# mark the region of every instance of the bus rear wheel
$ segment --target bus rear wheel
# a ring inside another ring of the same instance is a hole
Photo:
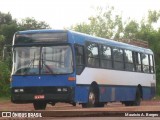
[[[140,105],[142,98],[141,93],[139,87],[136,92],[135,102],[134,100],[133,105],[135,106],[140,106]]]
[[[41,101],[36,101],[38,102],[34,102],[33,105],[35,110],[45,110],[47,104],[45,102]]]
[[[140,106],[141,101],[142,97],[141,94],[143,93],[141,93],[139,88],[137,88],[136,95],[135,96],[135,100],[133,101],[126,101],[124,102],[125,106]]]

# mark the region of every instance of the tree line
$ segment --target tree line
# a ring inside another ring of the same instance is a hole
[[[91,16],[88,18],[88,22],[84,22],[71,26],[69,29],[80,32],[85,33],[96,36],[106,38],[118,40],[125,39],[130,39],[134,40],[138,39],[149,42],[149,46],[153,51],[155,55],[156,68],[157,86],[157,95],[160,95],[160,26],[157,26],[157,23],[160,22],[160,11],[148,11],[148,13],[147,17],[142,18],[141,21],[137,21],[134,19],[129,18],[125,21],[123,20],[121,15],[115,13],[115,11],[114,7],[107,7],[105,10],[99,7],[95,10],[96,14],[97,15]],[[15,19],[13,19],[11,14],[9,13],[4,13],[0,12],[0,96],[9,96],[10,94],[9,86],[10,82],[11,66],[12,66],[11,57],[6,58],[8,59],[3,60],[3,49],[5,45],[11,45],[12,43],[13,36],[16,31],[26,30],[41,29],[45,29],[52,28],[44,21],[38,21],[33,18],[28,17],[18,21]]]

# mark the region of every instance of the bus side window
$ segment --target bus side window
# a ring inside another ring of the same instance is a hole
[[[133,52],[129,50],[124,50],[125,66],[125,70],[130,71],[135,71],[135,68],[133,62],[133,53],[132,55]]]
[[[144,71],[142,72],[149,73],[149,61],[148,54],[142,54],[141,59],[142,57],[143,70]]]
[[[142,71],[141,60],[141,54],[137,52],[134,52],[134,59],[135,67],[137,72],[141,72]]]
[[[85,66],[84,61],[84,47],[80,45],[75,45],[75,49],[76,61],[76,72],[79,76],[81,74]]]
[[[124,70],[124,59],[123,54],[124,54],[122,49],[116,48],[117,47],[113,48],[113,56],[114,64],[114,68],[117,70]]]
[[[150,73],[154,73],[154,64],[153,59],[153,55],[149,55],[150,68]]]
[[[90,42],[89,41],[86,45],[88,46],[86,46],[87,52],[86,51],[87,57],[87,63],[89,67],[91,67],[98,68],[99,66],[99,53],[98,48],[99,50],[98,45],[98,44]]]
[[[100,61],[101,65],[101,68],[112,68],[112,52],[111,47],[105,45],[101,45],[100,48],[100,50],[101,54],[100,52],[101,58],[101,63]]]

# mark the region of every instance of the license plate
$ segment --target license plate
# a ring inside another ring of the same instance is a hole
[[[35,94],[34,99],[44,99],[45,98],[44,95],[36,95]]]

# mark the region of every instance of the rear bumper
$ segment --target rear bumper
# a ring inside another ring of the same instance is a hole
[[[19,88],[15,87],[17,88],[12,88],[11,91],[12,95],[11,93],[11,101],[14,103],[32,103],[36,101],[55,102],[53,103],[60,102],[67,102],[71,103],[74,102],[74,88],[72,87],[21,87]],[[42,96],[44,97],[36,98],[34,97],[37,96]]]

